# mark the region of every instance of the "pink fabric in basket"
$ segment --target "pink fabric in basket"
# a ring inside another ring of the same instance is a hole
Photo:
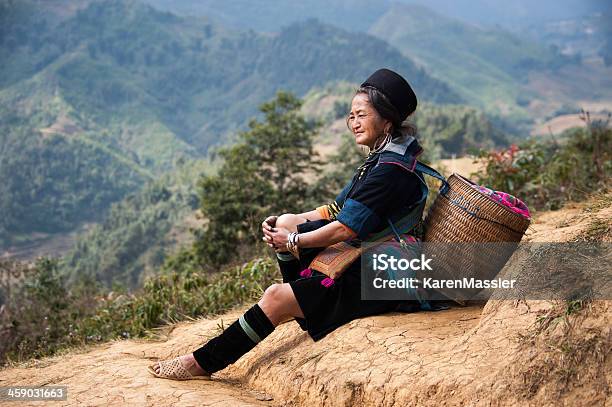
[[[489,188],[482,186],[477,185],[473,184],[472,187],[495,200],[497,202],[507,207],[514,212],[530,220],[530,213],[528,208],[524,202],[512,195],[501,191],[495,191]]]

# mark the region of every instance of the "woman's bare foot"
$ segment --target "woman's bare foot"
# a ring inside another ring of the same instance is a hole
[[[192,353],[188,353],[190,354],[183,355],[179,357],[181,363],[185,369],[187,369],[192,376],[209,376],[211,375],[201,368],[195,359]],[[158,374],[160,373],[160,367],[157,362],[153,367],[154,371]]]

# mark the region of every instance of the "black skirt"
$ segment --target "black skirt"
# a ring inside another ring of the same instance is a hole
[[[305,318],[295,319],[305,331],[316,341],[322,338],[339,327],[355,319],[394,311],[402,301],[390,300],[361,300],[361,259],[357,259],[331,286],[326,286],[321,283],[327,276],[314,270],[310,277],[300,277],[300,271],[306,269],[314,257],[325,248],[300,249],[299,270],[295,269],[295,274],[291,277],[289,282],[291,286]],[[317,220],[304,223],[297,226],[298,233],[303,233],[315,230],[329,223],[329,220]]]

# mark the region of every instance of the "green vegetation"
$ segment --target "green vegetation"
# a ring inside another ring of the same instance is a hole
[[[213,276],[206,276],[194,273],[182,274],[168,271],[148,280],[141,291],[136,294],[121,292],[106,292],[91,281],[68,289],[55,261],[41,258],[35,266],[29,267],[14,262],[0,261],[0,302],[3,307],[0,318],[0,364],[52,355],[64,348],[102,342],[114,339],[148,335],[153,328],[182,319],[199,317],[226,311],[237,305],[261,296],[262,290],[279,278],[276,268],[269,259],[256,259],[241,266],[229,268]]]
[[[139,183],[146,178],[131,166],[117,160],[108,149],[82,139],[70,139],[55,135],[42,136],[35,129],[23,127],[6,131],[0,141],[0,149],[2,156],[0,163],[0,177],[3,181],[0,188],[0,246],[18,242],[19,237],[35,231],[51,233],[70,230],[83,221],[94,219],[100,219],[101,215],[111,203],[121,198],[129,191],[137,188]]]
[[[0,297],[3,308],[0,317],[0,363],[4,362],[9,355],[16,359],[22,359],[49,354],[62,343],[64,338],[69,336],[69,324],[73,321],[81,320],[83,310],[87,308],[87,297],[85,293],[82,298],[86,303],[77,308],[69,297],[57,270],[57,263],[47,259],[42,259],[32,266],[28,266],[4,260],[0,261]]]
[[[216,271],[219,264],[228,262],[235,263],[251,258],[257,250],[259,223],[268,214],[300,210],[314,206],[332,197],[343,186],[360,159],[353,142],[350,146],[352,160],[343,159],[342,163],[355,162],[354,166],[343,171],[332,184],[329,175],[317,183],[319,163],[312,149],[312,141],[317,132],[317,121],[304,119],[300,112],[301,101],[289,94],[279,93],[277,98],[261,106],[265,121],[251,120],[250,130],[239,134],[235,145],[214,151],[215,161],[187,162],[174,171],[148,183],[142,188],[111,207],[109,214],[101,224],[80,237],[75,247],[61,262],[61,268],[71,284],[84,279],[97,281],[109,288],[119,286],[134,289],[141,287],[146,277],[153,275],[162,267],[167,270]],[[185,219],[194,218],[194,214],[201,217],[206,227],[186,231]],[[175,236],[182,228],[182,236],[178,241]],[[200,211],[194,212],[200,202]],[[190,246],[195,238],[195,247]]]
[[[461,105],[436,105],[425,103],[418,108],[415,122],[424,147],[431,160],[449,157],[453,155],[460,156],[482,149],[490,149],[496,147],[508,145],[508,138],[500,129],[495,126],[485,113],[475,108]]]
[[[586,125],[582,128],[571,129],[565,132],[562,139],[545,141],[529,140],[502,151],[482,152],[481,157],[485,165],[486,173],[476,174],[479,183],[511,193],[524,200],[528,206],[539,208],[557,209],[566,201],[579,201],[594,192],[609,190],[612,165],[610,154],[612,150],[612,130],[609,125],[609,121],[591,121],[587,113],[583,115]]]
[[[322,172],[312,144],[318,128],[316,121],[305,119],[300,113],[301,102],[290,94],[279,93],[276,99],[262,105],[263,121],[251,120],[248,131],[239,133],[235,145],[214,151],[215,162],[201,161],[186,163],[174,171],[148,183],[140,190],[127,196],[121,202],[114,204],[103,222],[79,238],[74,248],[61,262],[62,272],[68,275],[71,285],[83,279],[97,281],[109,288],[119,285],[131,289],[141,287],[147,276],[153,275],[165,263],[166,270],[217,271],[219,265],[229,262],[236,264],[251,258],[258,248],[259,225],[264,217],[270,214],[306,210],[330,199],[344,184],[361,159],[353,142],[339,153],[343,155],[341,163],[355,163],[330,173]],[[202,218],[204,226],[186,232],[185,219],[193,219],[195,214]],[[178,241],[175,236],[182,228],[182,237]],[[210,168],[220,160],[219,168]],[[201,209],[194,213],[199,203]]]

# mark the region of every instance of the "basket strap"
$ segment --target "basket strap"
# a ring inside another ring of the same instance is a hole
[[[421,219],[427,195],[424,196],[424,197],[406,217],[403,218],[398,222],[402,222],[404,227],[408,224],[410,231]],[[417,299],[419,303],[420,308],[424,310],[431,310],[432,308],[431,304],[420,295],[418,291],[410,287],[406,287],[409,296]],[[401,248],[406,251],[409,250],[406,242],[401,236],[400,232],[389,218],[386,219],[394,235],[396,240],[400,245]],[[395,271],[390,268],[386,271],[391,281],[396,279]]]
[[[405,216],[396,222],[401,230],[407,233],[415,227],[422,218],[422,214],[424,209],[428,193],[427,186],[423,178],[419,176],[421,183],[423,193],[420,201],[416,203],[412,210]],[[415,169],[423,173],[431,176],[442,181],[442,185],[440,189],[440,194],[446,194],[449,188],[449,185],[445,177],[436,170],[418,161],[416,163]],[[404,243],[397,226],[387,217],[388,228],[374,236],[372,240],[378,240],[381,236],[388,235],[391,231],[399,243]]]
[[[409,233],[422,219],[422,215],[424,208],[426,199],[422,199],[421,201],[417,203],[410,213],[405,216],[397,221],[396,222],[399,226],[399,231],[397,226],[392,222],[390,218],[387,218],[387,223],[389,224],[389,228],[385,229],[386,232],[390,228],[397,242],[401,244],[405,244],[405,243],[401,236],[400,231],[401,229],[405,233]]]
[[[423,173],[433,177],[442,181],[442,185],[440,189],[440,193],[445,194],[450,188],[446,178],[442,175],[436,170],[425,164],[419,161],[417,161],[415,169]]]
[[[386,219],[389,226],[383,233],[388,234],[390,228],[398,243],[403,244],[403,240],[398,229],[408,234],[422,219],[422,215],[424,210],[429,191],[423,176],[416,175],[420,182],[421,192],[422,192],[421,199],[417,202],[409,213],[400,219],[396,220],[396,224],[389,218]],[[415,169],[419,171],[430,175],[441,180],[443,183],[442,189],[443,187],[445,192],[448,188],[448,184],[446,180],[439,172],[428,166],[417,161],[416,164]]]

